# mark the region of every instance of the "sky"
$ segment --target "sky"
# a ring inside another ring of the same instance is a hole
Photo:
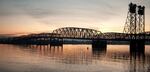
[[[128,4],[131,2],[135,3],[139,5],[144,5],[146,8],[146,13],[145,17],[146,21],[146,31],[150,31],[150,19],[149,21],[150,15],[150,0],[0,0],[0,34],[13,34],[32,33],[49,32],[53,32],[51,31],[58,28],[67,27],[74,27],[89,28],[99,30],[102,32],[123,32],[124,25],[126,20],[128,9]]]

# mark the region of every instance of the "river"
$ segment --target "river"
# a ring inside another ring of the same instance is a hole
[[[16,45],[0,44],[0,72],[150,72],[150,45],[146,45],[145,48],[145,53],[139,53],[131,54],[130,50],[128,45],[107,45],[107,48],[97,49],[93,49],[91,45],[77,44],[78,45],[67,44],[63,44],[65,45],[59,47],[57,46],[53,47],[47,46],[38,46],[34,45],[26,46]]]

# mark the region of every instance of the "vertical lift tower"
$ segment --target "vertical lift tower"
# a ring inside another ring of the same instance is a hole
[[[145,6],[140,6],[142,5],[137,6],[136,4],[130,3],[129,6],[129,8],[126,21],[125,26],[123,32],[128,35],[128,39],[130,40],[130,51],[140,51],[144,52],[145,46]]]

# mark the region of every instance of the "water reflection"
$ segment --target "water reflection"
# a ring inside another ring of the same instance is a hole
[[[146,65],[145,58],[145,54],[142,50],[141,52],[139,51],[132,51],[130,49],[127,50],[125,50],[123,49],[119,51],[117,47],[117,50],[111,50],[111,52],[107,52],[108,49],[106,48],[93,48],[90,46],[82,46],[78,45],[80,46],[75,45],[77,46],[69,45],[64,45],[64,47],[62,46],[54,46],[46,45],[48,46],[43,45],[45,46],[29,46],[29,48],[36,49],[38,53],[39,52],[42,56],[43,55],[47,56],[56,61],[60,63],[71,64],[76,64],[80,65],[81,63],[81,65],[86,64],[86,65],[90,64],[95,63],[95,60],[99,60],[100,61],[105,59],[103,58],[107,58],[106,61],[109,57],[109,61],[111,60],[117,62],[121,60],[129,60],[126,62],[122,61],[122,63],[127,63],[128,69],[129,71],[127,72],[148,72],[150,71],[149,64],[147,68],[145,67]],[[148,59],[147,62],[149,63]],[[128,50],[129,50],[130,50],[129,52]],[[149,56],[148,58],[150,58]]]
[[[60,63],[71,64],[87,64],[91,63],[92,60],[90,52],[91,48],[87,47],[86,49],[84,46],[76,46],[68,45],[64,46],[64,49],[63,46],[58,46],[54,45],[56,46],[46,45],[47,46],[43,45],[39,46],[33,45],[29,45],[31,46],[27,46],[30,48],[37,51],[38,53],[42,55],[47,56],[52,59]],[[83,47],[85,48],[82,48]]]
[[[113,60],[114,61],[119,61],[130,60],[130,55],[129,50],[128,46],[129,47],[128,45],[118,45],[120,46],[116,45],[110,45],[107,49],[107,56],[108,58]]]
[[[26,47],[30,48],[35,51],[36,50],[40,55],[47,56],[56,61],[61,63],[70,64],[90,64],[94,61],[91,60],[96,59],[100,60],[100,59],[105,57],[106,53],[106,48],[93,48],[89,45],[85,46],[86,45],[64,45],[64,47],[62,46],[58,46],[54,45],[56,46],[48,45],[30,45]]]
[[[0,45],[0,58],[1,56],[0,63],[0,64],[4,66],[0,66],[0,70],[5,68],[6,69],[10,70],[10,72],[11,72],[12,68],[13,67],[17,66],[16,70],[14,67],[14,71],[15,72],[17,71],[20,72],[24,72],[27,71],[23,69],[28,69],[28,67],[34,68],[28,71],[30,72],[37,72],[37,70],[39,70],[38,72],[39,72],[45,68],[44,71],[47,70],[47,72],[67,72],[65,71],[72,72],[111,72],[109,71],[116,72],[149,72],[150,70],[150,46],[146,46],[145,53],[141,52],[130,51],[130,49],[128,45],[108,45],[107,48],[92,48],[92,46],[90,45],[68,45],[58,46],[42,45],[44,46],[36,45],[21,46],[9,45]],[[15,66],[10,66],[9,64],[13,64]],[[18,67],[21,70],[19,71],[18,71]],[[5,71],[3,72],[7,72],[9,71]],[[36,68],[35,67],[34,65],[36,65]],[[20,67],[24,67],[22,68],[20,68]]]
[[[92,48],[92,53],[94,58],[98,59],[103,58],[106,56],[106,52],[107,48]]]
[[[130,49],[130,64],[129,69],[130,67],[130,72],[145,72],[148,70],[144,67],[145,65],[145,53],[142,51],[131,51]]]
[[[61,46],[57,46],[43,45],[29,45],[26,47],[32,49],[32,51],[34,51],[41,55],[41,56],[52,57],[52,59],[56,59],[56,57],[61,59],[61,58],[63,54],[63,47]]]

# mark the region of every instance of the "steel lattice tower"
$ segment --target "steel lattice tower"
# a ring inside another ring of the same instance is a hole
[[[144,38],[145,28],[145,7],[143,6],[137,6],[136,4],[130,3],[129,6],[129,10],[127,16],[126,23],[125,21],[125,26],[123,32],[127,34],[131,34],[129,36],[130,39],[143,39]]]

